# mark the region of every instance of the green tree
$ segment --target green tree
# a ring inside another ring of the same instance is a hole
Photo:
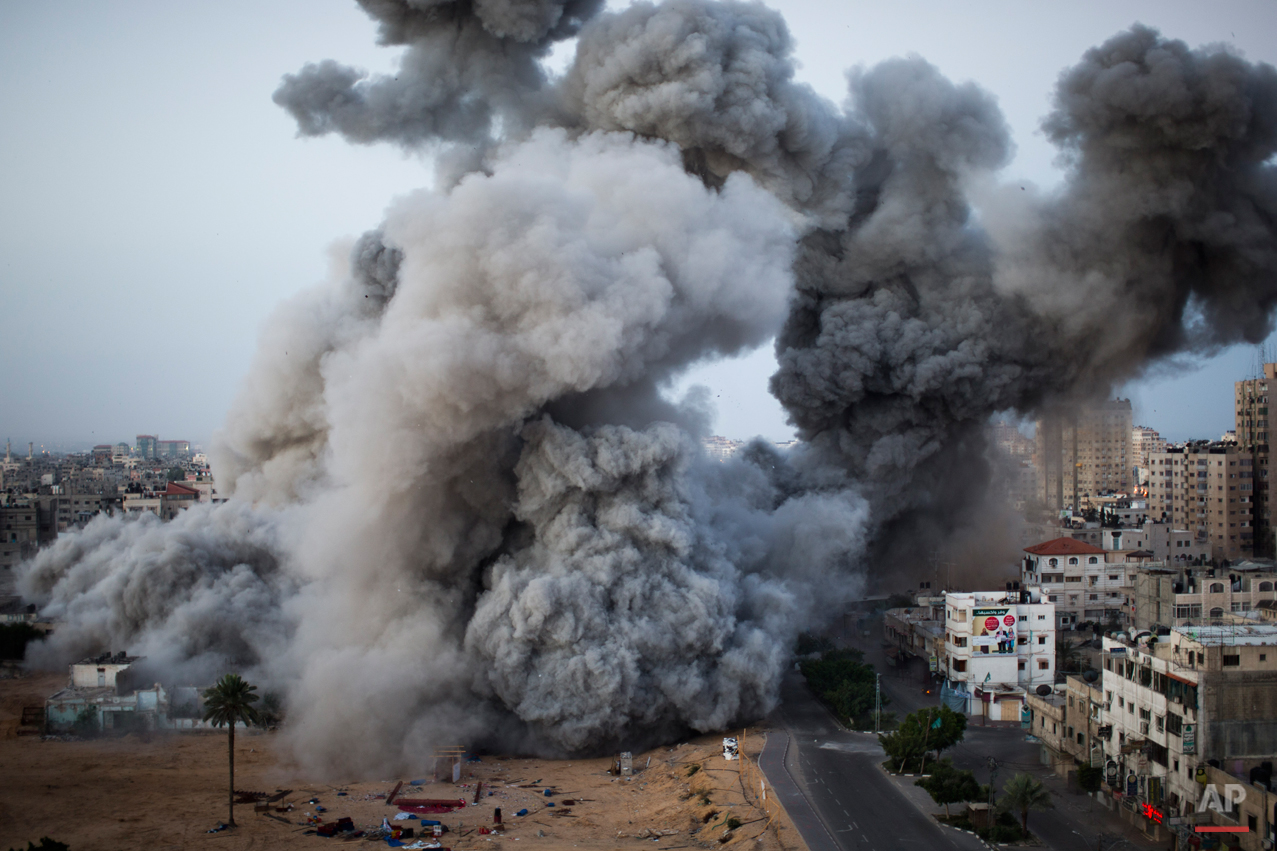
[[[166,474],[166,480],[172,482],[179,482],[185,480],[186,472],[180,467],[173,467],[168,470]]]
[[[259,699],[255,686],[249,684],[236,674],[225,674],[214,686],[203,693],[205,704],[203,719],[217,727],[228,725],[229,780],[230,778],[228,826],[235,827],[233,814],[234,798],[234,753],[235,727],[237,723],[252,724],[259,723],[258,711],[251,705]]]
[[[1077,781],[1079,786],[1083,791],[1090,792],[1094,792],[1099,791],[1104,774],[1103,768],[1086,765],[1079,767],[1077,773]]]
[[[923,788],[937,804],[944,804],[946,817],[950,816],[949,805],[953,803],[984,800],[984,790],[971,771],[956,769],[949,758],[945,758],[933,764],[930,776],[915,781],[915,785]]]
[[[1018,773],[1008,781],[998,802],[999,808],[1005,811],[1018,811],[1021,816],[1021,829],[1027,833],[1027,816],[1029,811],[1053,808],[1049,792],[1039,780],[1029,774]]]
[[[826,652],[817,660],[806,660],[800,664],[800,668],[811,690],[828,705],[838,718],[850,726],[862,728],[872,725],[875,687],[875,672],[873,667],[862,662],[863,654],[855,649],[834,649]],[[889,701],[884,697],[883,702],[884,707]]]
[[[965,734],[967,719],[965,715],[953,711],[946,706],[925,708],[910,714],[902,721],[896,731],[878,737],[889,758],[887,765],[889,769],[897,773],[916,766],[919,771],[925,770],[928,754],[934,752],[938,756],[940,752],[960,742]]]

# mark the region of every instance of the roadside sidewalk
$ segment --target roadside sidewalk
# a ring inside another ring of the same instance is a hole
[[[777,798],[802,838],[809,851],[840,851],[839,846],[796,783],[787,765],[790,737],[786,731],[773,729],[768,731],[766,741],[758,763]]]

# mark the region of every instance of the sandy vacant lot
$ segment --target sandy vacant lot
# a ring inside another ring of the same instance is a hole
[[[338,786],[319,784],[298,775],[278,751],[272,733],[237,735],[236,787],[245,791],[292,790],[280,803],[292,802],[292,812],[254,815],[253,806],[236,806],[237,830],[206,833],[226,818],[226,736],[177,733],[65,742],[16,735],[22,705],[36,705],[66,683],[64,675],[41,675],[0,681],[0,848],[21,847],[46,835],[68,844],[73,851],[107,851],[145,847],[152,850],[200,847],[225,851],[236,849],[321,848],[346,840],[306,835],[305,813],[315,813],[314,797],[328,810],[323,818],[351,817],[359,828],[374,826],[399,812],[382,799],[401,779],[412,797],[474,800],[477,783],[483,782],[480,804],[436,817],[451,829],[442,840],[447,848],[492,850],[501,847],[608,849],[717,847],[770,851],[806,851],[799,836],[772,797],[761,802],[756,759],[765,739],[762,731],[750,730],[742,749],[746,759],[730,763],[722,760],[719,735],[634,755],[635,774],[628,779],[607,774],[611,759],[560,761],[488,757],[465,765],[461,783],[408,787],[409,776],[367,779]],[[478,828],[491,826],[494,806],[503,808],[504,835],[481,835]],[[722,842],[728,817],[742,824]]]

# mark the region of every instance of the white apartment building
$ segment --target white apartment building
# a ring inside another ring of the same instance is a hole
[[[950,592],[945,595],[945,642],[940,667],[946,678],[946,704],[951,697],[963,703],[966,713],[1000,721],[1019,721],[1027,692],[1043,684],[1053,684],[1055,675],[1055,608],[1037,587],[1000,592]]]
[[[1114,553],[1073,538],[1059,538],[1025,548],[1025,558],[1022,564],[1022,584],[1041,588],[1047,602],[1054,604],[1057,629],[1069,629],[1084,621],[1103,622],[1115,620],[1122,622],[1129,616],[1135,564],[1129,563],[1127,559],[1140,554]]]

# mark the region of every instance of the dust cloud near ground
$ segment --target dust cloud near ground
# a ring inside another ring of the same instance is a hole
[[[385,797],[403,780],[402,798],[465,799],[469,805],[450,814],[423,816],[447,824],[443,847],[491,850],[518,842],[521,849],[588,849],[744,847],[761,851],[807,851],[791,822],[772,796],[760,799],[757,759],[765,740],[765,730],[749,729],[742,746],[743,761],[725,762],[719,735],[634,754],[631,777],[608,774],[612,759],[546,760],[487,755],[463,764],[462,782],[410,785],[411,780],[431,777],[427,766],[415,777],[386,776],[375,780],[337,785],[311,782],[273,732],[255,731],[236,734],[236,790],[269,793],[290,790],[266,815],[255,815],[253,805],[236,805],[236,829],[208,834],[227,817],[227,755],[225,733],[155,733],[65,742],[18,735],[22,707],[38,705],[67,682],[64,674],[44,674],[0,681],[0,763],[3,767],[5,794],[0,797],[0,847],[19,846],[47,835],[77,850],[129,848],[169,849],[199,847],[228,851],[241,849],[322,848],[341,841],[307,833],[307,813],[332,821],[349,816],[359,830],[381,826],[383,818],[417,830],[406,846],[422,838],[418,820],[393,821],[399,807],[386,805]],[[492,828],[495,807],[502,808],[503,834],[481,834],[479,828]],[[723,842],[729,817],[742,823]],[[472,805],[479,782],[480,805]]]

